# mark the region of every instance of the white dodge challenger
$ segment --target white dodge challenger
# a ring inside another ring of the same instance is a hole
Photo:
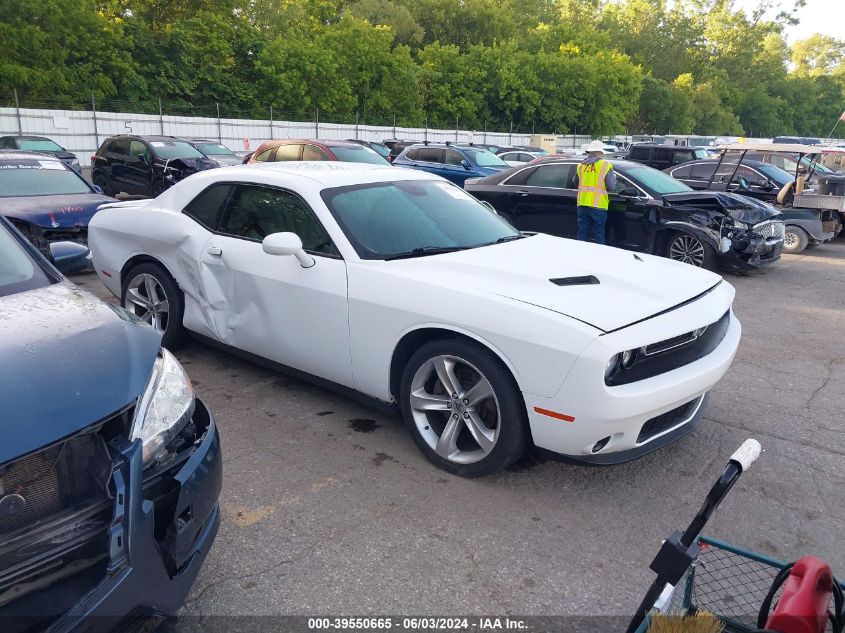
[[[590,464],[614,464],[648,453],[691,431],[703,416],[708,392],[726,372],[737,350],[742,327],[731,311],[734,288],[713,273],[662,258],[539,234],[522,234],[461,189],[429,173],[391,167],[324,162],[318,163],[269,163],[201,171],[153,199],[105,205],[89,222],[89,241],[97,274],[124,307],[162,332],[164,346],[176,347],[189,334],[247,357],[399,408],[417,446],[434,464],[463,476],[490,474],[516,461],[530,445]]]

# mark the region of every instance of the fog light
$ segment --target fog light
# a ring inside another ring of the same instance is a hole
[[[611,435],[600,440],[593,445],[592,449],[592,453],[597,453],[604,449],[607,445],[611,439]]]

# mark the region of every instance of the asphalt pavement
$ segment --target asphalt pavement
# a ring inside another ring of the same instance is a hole
[[[728,457],[745,438],[760,440],[765,452],[719,508],[706,531],[710,535],[783,560],[811,553],[826,558],[841,578],[845,576],[845,427],[843,423],[845,368],[845,242],[837,241],[782,260],[765,272],[727,278],[737,289],[735,310],[744,327],[741,349],[727,376],[713,389],[710,407],[699,430],[656,453],[617,467],[591,468],[529,458],[508,472],[480,480],[465,480],[435,469],[419,453],[400,421],[331,392],[267,370],[195,342],[177,354],[217,419],[225,451],[220,533],[182,614],[195,616],[313,614],[617,615],[632,612],[653,577],[647,567],[668,532],[686,525]],[[110,296],[92,273],[75,280],[102,297]]]

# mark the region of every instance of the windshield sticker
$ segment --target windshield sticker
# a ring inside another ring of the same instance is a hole
[[[149,143],[151,144],[150,145],[154,147],[165,147],[166,143],[158,141],[153,141]]]
[[[38,162],[42,168],[46,169],[55,170],[64,170],[64,167],[62,163],[58,161],[44,160],[39,160]]]
[[[42,166],[38,164],[35,161],[23,163],[24,162],[0,162],[0,169],[42,169]]]
[[[471,196],[455,186],[448,184],[439,182],[435,184],[446,193],[452,197],[461,200],[465,200],[471,197]]]

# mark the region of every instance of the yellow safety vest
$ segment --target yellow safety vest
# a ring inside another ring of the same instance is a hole
[[[607,210],[609,205],[608,194],[605,184],[605,178],[612,168],[611,162],[600,159],[590,164],[581,163],[577,165],[576,170],[578,177],[578,186],[577,205],[599,208]]]

